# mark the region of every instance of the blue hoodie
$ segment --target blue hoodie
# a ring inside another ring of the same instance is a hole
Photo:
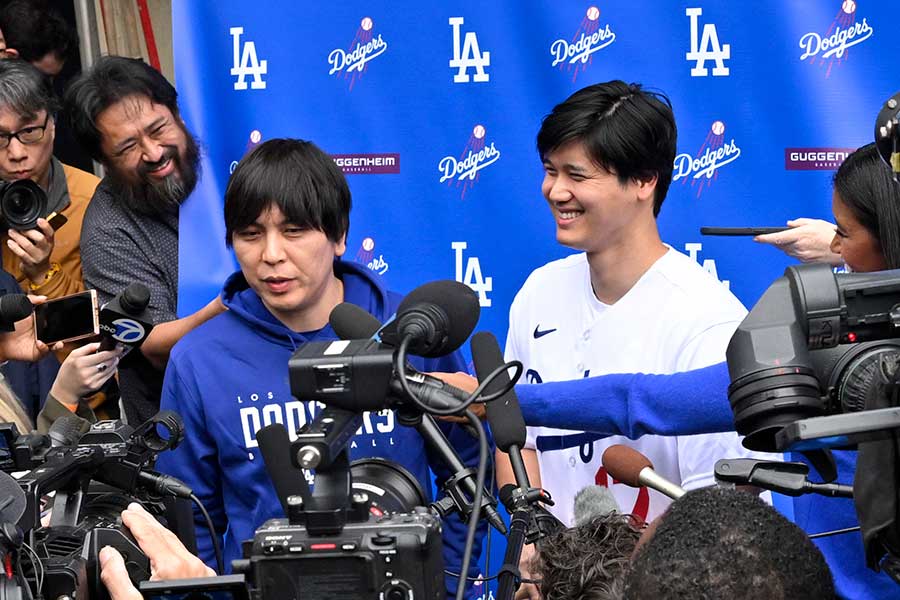
[[[669,375],[631,374],[613,374],[574,381],[515,386],[526,424],[579,430],[608,435],[624,435],[634,440],[643,435],[686,435],[734,430],[733,414],[726,394],[730,379],[726,362],[704,368]],[[830,566],[838,596],[855,600],[868,600],[896,598],[900,589],[886,573],[876,573],[866,567],[861,533],[854,532],[814,540]],[[810,534],[858,526],[858,521],[853,500],[808,494],[792,498],[795,523]],[[833,451],[838,469],[837,482],[851,483],[854,477],[857,453],[853,451]],[[792,453],[791,460],[806,461],[802,455]]]
[[[174,410],[184,418],[186,438],[176,450],[160,454],[158,469],[179,478],[190,486],[209,512],[218,533],[224,532],[224,559],[229,571],[232,559],[241,558],[241,541],[252,539],[255,531],[266,519],[285,516],[265,469],[255,438],[257,430],[275,421],[284,424],[290,433],[312,420],[320,405],[291,398],[287,362],[296,348],[307,341],[338,339],[330,325],[314,332],[296,333],[273,317],[239,271],[226,281],[221,298],[229,310],[190,332],[173,348],[165,375],[161,408]],[[437,455],[432,453],[416,430],[399,425],[392,410],[365,414],[363,426],[351,443],[350,458],[379,457],[399,463],[415,476],[430,497],[432,488],[429,465],[435,474],[439,486],[452,475]],[[356,304],[383,322],[393,314],[402,297],[386,290],[372,272],[356,264],[335,261],[335,272],[344,284],[344,300]],[[445,569],[459,573],[465,541],[465,525],[456,514],[444,520],[443,532]],[[478,466],[478,442],[457,425],[439,421],[439,425],[466,465]],[[459,352],[436,360],[411,357],[411,362],[419,371],[467,371]],[[215,565],[211,540],[201,516],[195,508],[198,554],[207,564]],[[486,526],[482,520],[474,549],[470,577],[478,575],[477,559]],[[456,577],[445,577],[448,596],[455,593]]]

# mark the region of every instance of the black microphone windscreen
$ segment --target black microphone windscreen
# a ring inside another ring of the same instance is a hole
[[[486,404],[487,417],[497,447],[507,452],[511,446],[523,447],[526,439],[526,428],[524,420],[514,388],[510,388],[503,396]],[[490,332],[479,332],[473,336],[470,344],[474,363],[478,379],[481,382],[498,367],[506,364],[496,338]],[[508,374],[504,369],[485,389],[486,394],[494,393],[509,385],[510,381]]]
[[[138,315],[144,311],[148,306],[150,301],[150,291],[146,286],[138,282],[132,282],[124,291],[120,297],[120,305],[125,312],[131,315]]]
[[[5,294],[0,297],[0,324],[9,326],[25,318],[31,314],[33,310],[33,305],[25,294]]]
[[[498,498],[501,503],[509,510],[510,502],[512,501],[512,497],[513,493],[516,488],[516,485],[511,483],[507,483],[499,489],[498,494]]]
[[[458,349],[474,330],[480,316],[480,306],[477,294],[466,285],[452,280],[440,280],[427,283],[411,291],[400,304],[397,310],[398,323],[404,313],[415,309],[417,305],[430,304],[440,308],[447,315],[448,327],[444,343],[428,352],[427,356],[433,357],[446,355]]]
[[[329,323],[339,338],[345,340],[368,339],[380,329],[381,323],[372,315],[358,306],[351,303],[345,302],[336,306],[329,315]]]
[[[309,487],[302,471],[292,465],[290,453],[291,445],[288,433],[285,427],[278,423],[273,423],[260,429],[256,435],[257,442],[265,464],[266,470],[272,482],[286,515],[288,511],[287,500],[288,496],[300,496],[307,502],[310,497]]]
[[[589,522],[595,518],[606,515],[610,513],[621,513],[620,507],[613,494],[607,487],[595,485],[591,485],[584,488],[577,493],[574,500],[573,510],[574,514],[574,525],[578,526]]]
[[[82,436],[90,427],[85,420],[80,418],[73,414],[65,414],[54,420],[48,431],[52,447],[77,445]]]

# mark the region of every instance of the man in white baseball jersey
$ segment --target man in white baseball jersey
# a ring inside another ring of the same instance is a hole
[[[661,242],[655,219],[671,182],[676,146],[676,128],[670,102],[664,95],[643,91],[640,85],[614,81],[585,87],[560,104],[544,120],[536,142],[546,173],[541,187],[554,219],[559,243],[583,252],[545,265],[531,274],[512,303],[506,357],[523,361],[527,382],[560,381],[616,372],[674,373],[722,362],[729,339],[747,311],[726,288],[691,259]],[[530,426],[524,456],[532,485],[545,487],[557,502],[552,511],[567,525],[573,524],[573,496],[586,485],[607,485],[623,509],[650,521],[665,510],[670,500],[652,490],[630,488],[609,478],[600,463],[604,449],[613,444],[626,444],[648,456],[661,476],[690,489],[714,484],[713,467],[719,458],[749,456],[735,433],[674,437],[646,436],[638,440]],[[507,456],[498,454],[499,485],[514,481]]]

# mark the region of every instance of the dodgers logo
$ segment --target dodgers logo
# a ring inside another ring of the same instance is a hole
[[[136,321],[130,319],[120,318],[112,322],[116,329],[112,337],[116,340],[125,343],[136,343],[144,337],[145,331],[143,325]]]
[[[233,39],[233,65],[229,74],[238,77],[234,83],[234,90],[247,90],[246,76],[252,76],[253,80],[250,85],[250,89],[266,89],[266,84],[261,75],[267,74],[267,60],[259,60],[257,54],[254,41],[243,42],[243,47],[240,39],[244,31],[244,27],[232,27],[229,31]]]
[[[867,22],[866,18],[858,22],[856,12],[857,6],[855,0],[843,0],[840,8],[827,31],[822,35],[817,32],[809,32],[803,35],[799,42],[799,46],[803,51],[800,57],[801,62],[808,59],[811,64],[818,62],[821,67],[827,64],[826,79],[829,75],[833,66],[847,60],[849,53],[848,49],[869,39],[875,31]]]
[[[698,37],[699,19],[702,14],[702,8],[687,8],[685,14],[690,18],[690,51],[686,53],[686,60],[695,61],[695,65],[691,68],[691,77],[703,77],[708,76],[708,70],[705,66],[706,61],[712,61],[716,64],[712,70],[712,76],[728,76],[730,72],[729,68],[725,65],[725,60],[730,59],[730,44],[720,44],[717,28],[715,24],[709,23],[704,24],[701,37]]]
[[[480,171],[498,160],[501,154],[492,141],[488,146],[485,141],[486,131],[484,126],[479,124],[474,127],[471,135],[459,158],[449,155],[442,158],[438,165],[438,170],[442,173],[438,183],[446,182],[451,186],[455,180],[457,187],[462,187],[461,200],[465,195],[466,191],[472,188],[479,177]]]
[[[716,120],[712,125],[705,140],[695,156],[685,153],[677,155],[674,164],[673,182],[681,179],[683,185],[690,176],[691,186],[698,184],[697,197],[699,198],[705,186],[708,188],[714,178],[717,178],[719,169],[740,157],[741,149],[736,144],[733,137],[727,144],[724,137],[725,125],[722,121]]]
[[[611,31],[609,24],[601,26],[599,19],[601,10],[596,6],[590,6],[570,42],[564,39],[557,39],[550,45],[550,53],[553,58],[551,67],[559,66],[560,70],[573,70],[572,82],[576,80],[580,68],[582,72],[592,63],[594,54],[612,44],[616,39],[615,33]]]
[[[490,75],[484,69],[490,66],[490,52],[480,50],[477,34],[471,31],[465,33],[462,45],[460,43],[461,27],[464,23],[464,17],[450,17],[448,22],[452,29],[453,39],[453,57],[449,62],[449,67],[458,69],[453,79],[454,83],[467,83],[471,80],[468,72],[471,67],[476,71],[472,78],[473,82],[489,82]]]
[[[356,261],[367,266],[371,270],[381,275],[386,274],[389,269],[389,264],[385,259],[383,254],[380,254],[376,257],[374,253],[375,243],[374,238],[367,237],[362,240],[361,246],[356,256]]]
[[[370,17],[366,17],[361,20],[360,25],[346,50],[339,48],[332,50],[328,57],[328,62],[330,66],[329,75],[342,75],[349,80],[349,87],[351,91],[354,84],[366,70],[370,61],[383,54],[389,46],[380,33],[375,37],[373,33],[374,23]]]

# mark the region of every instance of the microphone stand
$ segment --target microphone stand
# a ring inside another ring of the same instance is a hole
[[[460,513],[463,521],[467,521],[474,507],[463,491],[473,498],[475,494],[475,470],[464,465],[459,458],[431,415],[423,414],[413,408],[403,407],[396,411],[398,422],[402,425],[415,428],[432,449],[438,453],[443,461],[454,473],[443,486],[446,496],[431,505],[442,518],[456,511]],[[486,490],[482,494],[481,509],[492,526],[502,534],[506,534],[506,526],[495,509],[496,501]]]

